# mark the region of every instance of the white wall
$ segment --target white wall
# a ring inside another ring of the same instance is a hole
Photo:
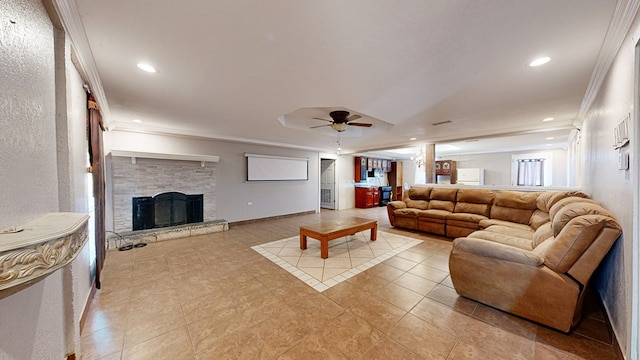
[[[632,249],[633,241],[632,234],[634,221],[638,221],[638,215],[632,213],[633,186],[630,171],[617,170],[617,152],[613,148],[613,129],[633,108],[633,97],[634,61],[635,43],[640,35],[640,24],[637,17],[620,50],[582,124],[581,139],[581,152],[584,156],[580,165],[582,185],[597,201],[614,214],[623,227],[623,234],[596,273],[594,279],[598,291],[602,298],[614,331],[624,353],[630,360],[631,354],[632,334],[631,330],[632,308],[631,300],[633,292],[638,290],[632,288],[632,270],[636,261]],[[631,141],[639,141],[638,134],[631,134]]]
[[[338,157],[336,164],[338,169],[338,191],[339,195],[338,204],[338,210],[355,208],[355,189],[354,185],[355,169],[355,157],[350,155],[342,155]]]
[[[233,222],[311,211],[319,211],[319,152],[289,149],[269,146],[185,137],[135,133],[115,130],[110,132],[111,148],[115,150],[184,154],[217,155],[220,159],[216,166],[216,217]],[[245,153],[272,155],[305,158],[309,158],[309,181],[301,181],[246,182],[246,162]]]
[[[79,77],[69,70],[69,78],[65,75],[71,67],[63,34],[54,41],[54,29],[40,0],[0,1],[0,126],[3,130],[0,146],[0,190],[0,229],[19,224],[49,212],[60,211],[61,206],[74,211],[84,211],[84,183],[81,173],[85,165],[77,162],[78,153],[87,153],[76,136],[84,133],[84,115],[79,113],[78,93]],[[79,338],[79,318],[88,294],[89,267],[85,250],[71,265],[57,271],[41,281],[17,293],[0,300],[0,359],[61,359],[74,350]],[[69,111],[78,123],[63,123]],[[56,71],[62,78],[55,79]],[[63,154],[57,158],[58,150]],[[56,66],[56,52],[59,61]]]
[[[485,176],[485,185],[494,186],[511,186],[512,157],[520,154],[529,153],[538,153],[543,152],[550,153],[553,160],[551,183],[549,186],[558,187],[562,187],[567,186],[567,151],[563,149],[547,149],[539,151],[535,150],[530,151],[508,152],[480,154],[435,156],[438,159],[455,160],[457,163],[457,168],[483,168]]]
[[[67,353],[73,353],[80,354],[80,320],[90,295],[95,274],[94,217],[95,213],[91,211],[89,204],[93,204],[91,176],[85,169],[89,166],[88,157],[88,141],[86,137],[86,117],[87,111],[86,94],[83,88],[83,81],[71,60],[70,42],[67,37],[65,45],[64,61],[66,98],[66,113],[61,115],[59,121],[67,124],[67,132],[58,134],[58,144],[62,143],[60,138],[68,139],[66,148],[69,162],[68,171],[69,183],[68,188],[59,187],[60,211],[66,211],[90,214],[88,241],[70,266],[64,270],[63,287],[73,295],[73,304],[66,304],[67,319]],[[71,207],[63,208],[62,203],[68,203]],[[62,201],[66,197],[69,201]]]

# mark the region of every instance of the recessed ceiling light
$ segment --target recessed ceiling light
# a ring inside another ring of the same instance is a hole
[[[157,70],[151,65],[144,63],[138,63],[137,66],[140,69],[146,72],[153,73],[155,73]]]
[[[538,58],[529,63],[530,68],[531,67],[535,67],[540,66],[549,62],[552,59],[549,57],[542,57]]]
[[[131,121],[138,123],[143,123],[143,121],[139,119],[134,119]]]
[[[546,140],[552,140],[555,138],[553,137],[547,137]]]
[[[546,145],[546,146],[550,146],[554,145],[549,143],[547,144]]]
[[[552,121],[556,118],[550,117],[546,117],[548,118],[545,118],[541,121],[545,122]]]
[[[340,151],[343,149],[340,147],[338,147],[337,150]]]
[[[412,137],[411,139],[410,137],[410,141],[414,141],[418,139],[416,137]]]

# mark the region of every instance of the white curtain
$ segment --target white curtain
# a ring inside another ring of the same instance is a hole
[[[518,167],[517,186],[544,186],[544,159],[523,159],[518,161]]]

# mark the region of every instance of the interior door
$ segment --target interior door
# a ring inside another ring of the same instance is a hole
[[[331,209],[335,209],[335,159],[321,159],[321,174],[320,185],[321,197],[320,202],[321,208]]]

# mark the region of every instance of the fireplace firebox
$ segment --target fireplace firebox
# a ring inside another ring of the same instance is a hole
[[[140,230],[172,226],[192,223],[203,222],[203,194],[188,195],[178,192],[166,192],[150,197],[136,197],[132,198],[132,202],[133,214],[132,218],[133,224],[133,230]]]

